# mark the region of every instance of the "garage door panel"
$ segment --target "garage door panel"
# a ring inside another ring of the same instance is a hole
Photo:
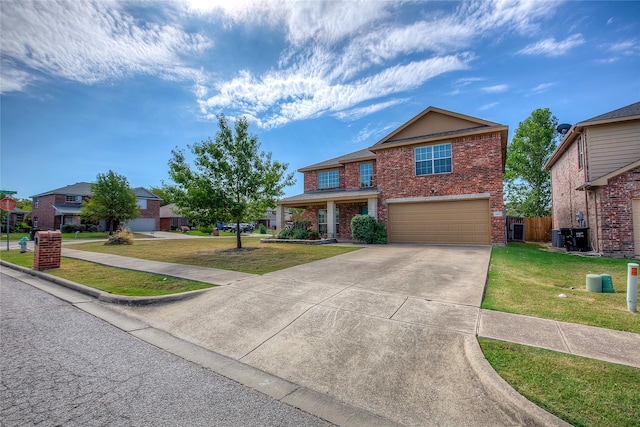
[[[440,202],[389,204],[388,234],[390,243],[431,243],[454,244],[491,244],[491,225],[488,199],[472,200]]]

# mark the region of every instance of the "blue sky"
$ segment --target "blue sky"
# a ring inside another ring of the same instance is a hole
[[[96,175],[111,170],[126,177],[132,186],[158,186],[166,180],[171,151],[216,135],[216,115],[223,113],[230,118],[246,116],[263,149],[293,170],[370,146],[427,107],[433,106],[509,125],[509,138],[534,109],[548,107],[561,123],[574,123],[640,101],[640,2],[514,1],[447,2],[193,1],[69,1],[0,1],[1,69],[1,189],[18,191],[20,199],[80,181],[95,181]],[[287,197],[302,192],[302,174],[296,173],[297,185],[286,189]]]

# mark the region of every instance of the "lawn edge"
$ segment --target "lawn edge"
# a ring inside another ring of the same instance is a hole
[[[62,278],[26,267],[14,264],[4,260],[0,260],[0,265],[37,277],[44,279],[70,289],[77,291],[95,298],[99,301],[104,302],[130,306],[138,306],[154,304],[159,304],[190,299],[215,288],[215,286],[208,288],[172,294],[155,296],[129,296],[113,294],[104,291]]]

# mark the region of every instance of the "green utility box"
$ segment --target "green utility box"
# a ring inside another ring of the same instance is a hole
[[[602,292],[605,293],[615,293],[614,287],[613,286],[612,279],[611,275],[607,274],[601,274],[602,280]]]

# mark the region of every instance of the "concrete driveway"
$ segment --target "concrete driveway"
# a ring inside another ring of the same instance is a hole
[[[466,247],[402,245],[371,246],[343,255],[272,273],[240,280],[214,289],[196,298],[160,306],[118,307],[118,310],[178,337],[295,383],[405,425],[513,425],[526,423],[517,409],[488,389],[469,363],[468,348],[476,345],[475,332],[491,251],[490,247]]]

